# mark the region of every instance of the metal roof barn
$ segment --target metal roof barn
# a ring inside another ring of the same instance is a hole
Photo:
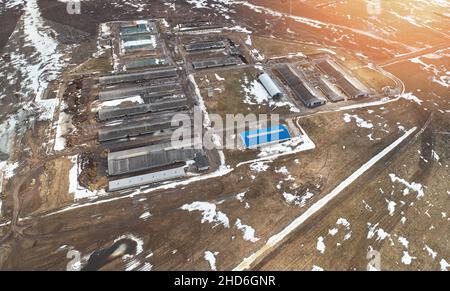
[[[142,59],[133,60],[126,62],[126,66],[125,64],[126,69],[136,69],[145,67],[150,66],[162,66],[170,64],[168,63],[170,62],[166,59],[160,58],[140,58]]]
[[[190,116],[180,116],[175,119],[173,118],[168,118],[164,120],[154,120],[139,122],[135,122],[134,124],[130,124],[123,126],[121,125],[113,127],[106,127],[99,130],[98,135],[99,141],[102,142],[126,138],[135,137],[158,132],[166,130],[172,130],[180,127],[185,123],[189,123],[189,127],[192,122]]]
[[[186,51],[189,52],[207,50],[222,49],[226,47],[226,43],[223,41],[202,41],[200,42],[195,42],[187,44],[185,46]]]
[[[145,99],[148,98],[158,98],[171,95],[175,92],[179,92],[182,88],[179,82],[174,82],[170,83],[166,83],[161,85],[145,86],[138,86],[126,88],[119,88],[109,89],[103,90],[99,92],[99,101],[108,101],[112,100],[121,99],[138,95]]]
[[[301,100],[305,106],[311,108],[319,106],[325,104],[326,100],[319,98],[312,93],[313,89],[309,86],[307,84],[303,77],[293,71],[287,64],[277,69],[282,78],[289,86],[297,98]]]
[[[291,139],[291,136],[288,129],[285,125],[281,125],[273,127],[258,129],[240,133],[240,136],[244,143],[247,148],[255,148],[263,145],[272,143],[285,141]]]
[[[317,64],[318,68],[323,72],[334,79],[337,86],[344,91],[347,96],[351,98],[357,98],[366,96],[370,93],[366,86],[354,77],[349,74],[343,67],[336,62],[330,59],[326,59],[321,61]]]
[[[125,52],[137,50],[141,49],[145,49],[152,50],[156,48],[157,44],[156,37],[153,35],[148,36],[146,35],[147,36],[136,38],[128,38],[128,40],[123,39],[122,41],[122,45]]]
[[[318,80],[318,85],[319,87],[323,92],[332,102],[336,102],[345,100],[345,98],[344,94],[339,91],[339,89],[326,78],[322,76]]]
[[[187,146],[180,145],[174,148],[171,143],[153,145],[149,146],[116,152],[108,153],[108,171],[109,175],[119,175],[137,172],[170,165],[181,162],[185,162],[193,159],[203,150],[192,148],[185,148],[193,145],[193,141],[182,141]]]
[[[186,98],[176,98],[172,99],[166,100],[159,102],[154,102],[150,104],[135,105],[119,107],[108,107],[100,109],[98,113],[98,117],[100,121],[104,121],[113,119],[122,118],[140,115],[148,113],[173,110],[177,111],[188,108],[188,103]]]
[[[203,69],[219,67],[223,67],[227,66],[238,65],[239,63],[237,58],[233,57],[227,57],[225,58],[213,58],[197,61],[192,62],[194,69]]]
[[[206,171],[209,169],[210,165],[209,161],[206,155],[204,154],[198,154],[194,159],[195,163],[199,172],[200,170],[201,172]]]
[[[189,160],[193,160],[198,150],[192,149],[173,149],[169,150],[163,150],[156,152],[149,152],[141,155],[135,156],[131,156],[123,159],[117,160],[112,160],[108,159],[108,167],[110,175],[119,175],[137,172],[170,165],[178,163],[185,162]]]
[[[133,82],[147,80],[151,80],[177,77],[178,75],[176,67],[168,67],[168,68],[148,70],[140,72],[113,75],[100,77],[98,82],[102,85],[109,85],[129,82]]]
[[[125,189],[130,188],[137,187],[154,183],[164,181],[181,177],[185,176],[186,174],[184,167],[179,167],[177,168],[141,175],[110,181],[109,182],[109,191],[116,191]]]
[[[258,78],[261,83],[266,90],[272,98],[276,97],[280,97],[283,95],[280,89],[279,88],[272,79],[267,73],[262,73]]]
[[[123,35],[129,35],[145,33],[155,33],[156,31],[156,27],[154,23],[143,20],[139,20],[138,22],[137,20],[135,25],[125,26],[121,27],[120,30],[120,34]]]

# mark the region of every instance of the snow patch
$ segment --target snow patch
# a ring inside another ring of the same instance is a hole
[[[375,235],[375,234],[377,235],[376,240],[378,241],[382,241],[387,238],[390,237],[390,234],[386,232],[381,228],[378,227],[379,224],[378,223],[372,226],[371,223],[368,223],[369,230],[368,231],[367,239],[372,239]]]
[[[293,204],[299,206],[300,208],[304,207],[309,200],[314,196],[314,193],[308,191],[304,194],[300,196],[301,195],[295,195],[285,192],[284,191],[283,196],[285,200],[288,204]]]
[[[212,271],[217,271],[216,262],[216,256],[220,253],[218,252],[214,252],[214,253],[210,251],[205,251],[204,254],[204,258],[209,264]]]
[[[441,259],[440,263],[440,267],[441,271],[448,271],[448,269],[450,266],[450,265],[445,259]]]
[[[373,128],[373,124],[364,120],[357,115],[351,115],[347,113],[345,114],[344,115],[344,121],[347,123],[351,122],[352,118],[355,119],[356,122],[358,127],[362,128],[366,128],[369,129]]]
[[[252,46],[252,42],[251,35],[248,35],[246,40],[245,43],[246,45],[251,46]]]
[[[226,79],[219,76],[216,72],[215,77],[217,80],[218,81],[223,81]]]
[[[252,227],[248,225],[242,224],[241,220],[238,218],[236,221],[235,226],[244,233],[244,237],[243,235],[244,240],[249,241],[253,243],[257,242],[260,239],[256,237],[255,236],[255,231]]]
[[[388,202],[388,207],[387,205],[389,213],[390,216],[394,216],[392,215],[394,214],[396,205],[397,205],[396,202],[392,201],[390,201],[386,199],[387,204]]]
[[[319,266],[313,265],[311,272],[312,271],[324,271],[324,269]]]
[[[435,257],[436,259],[437,253],[438,252],[436,252],[427,245],[425,245],[424,250],[426,250],[429,256],[430,255],[434,261]]]
[[[410,255],[407,251],[403,251],[403,257],[401,258],[401,262],[406,265],[409,265],[413,262],[411,261],[417,258],[415,257],[410,256]]]
[[[262,172],[266,171],[269,167],[270,166],[266,164],[269,162],[255,162],[249,165],[250,169],[255,172]]]
[[[322,255],[325,251],[326,247],[324,243],[324,239],[321,235],[317,240],[316,248]]]
[[[398,241],[402,244],[405,249],[408,249],[409,245],[409,241],[405,238],[401,236],[399,236],[398,239]]]
[[[437,151],[432,150],[432,156],[433,160],[438,161],[440,160],[440,156],[435,152]]]
[[[411,93],[405,93],[401,95],[400,94],[400,98],[407,100],[409,100],[415,102],[419,105],[423,105],[422,104],[423,101],[413,94]]]
[[[225,228],[229,228],[229,220],[226,214],[216,209],[217,208],[215,204],[207,202],[201,202],[197,201],[190,204],[186,204],[181,207],[182,210],[186,210],[190,212],[195,211],[201,211],[203,216],[201,222],[202,223],[206,222],[214,224],[213,228],[219,225],[223,225]]]
[[[301,128],[302,134],[293,138],[290,140],[280,143],[261,147],[261,151],[258,155],[258,157],[263,157],[278,156],[306,151],[314,149],[316,147],[314,143],[305,132]]]
[[[396,182],[400,183],[407,187],[408,190],[411,190],[416,192],[417,193],[417,197],[418,199],[424,196],[425,193],[424,192],[423,185],[415,182],[410,183],[407,181],[403,179],[396,176],[396,175],[392,173],[388,175],[390,176],[390,178],[393,183]],[[410,192],[408,191],[404,191],[404,195],[406,195]]]
[[[138,217],[143,220],[147,220],[152,216],[150,212],[148,211],[145,212]]]

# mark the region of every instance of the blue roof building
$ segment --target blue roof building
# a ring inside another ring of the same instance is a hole
[[[285,141],[291,139],[291,136],[288,129],[285,125],[279,125],[273,127],[254,130],[249,131],[240,133],[240,136],[244,143],[247,148],[253,148],[261,146],[266,144]]]

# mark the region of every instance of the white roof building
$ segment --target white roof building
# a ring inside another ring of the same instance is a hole
[[[272,98],[276,97],[280,97],[283,95],[280,89],[279,88],[272,79],[267,73],[262,73],[258,78],[261,83],[266,90]]]

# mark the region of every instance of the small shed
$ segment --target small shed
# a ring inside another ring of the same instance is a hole
[[[194,159],[197,169],[199,172],[203,172],[209,170],[210,164],[209,166],[209,161],[206,155],[204,154],[198,154]]]

